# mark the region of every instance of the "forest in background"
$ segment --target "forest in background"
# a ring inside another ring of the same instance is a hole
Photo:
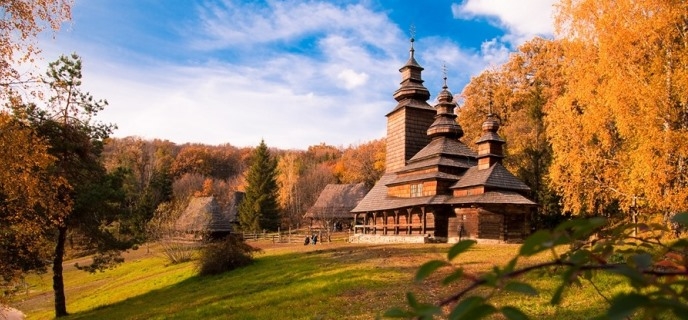
[[[254,147],[236,147],[231,145],[177,144],[163,140],[147,140],[136,137],[106,139],[102,160],[108,171],[123,170],[127,210],[144,225],[153,215],[159,204],[169,201],[183,201],[192,196],[214,196],[222,207],[228,208],[236,191],[245,191],[245,175],[251,164]],[[372,186],[384,171],[385,147],[384,140],[374,140],[362,144],[345,147],[336,147],[323,143],[311,146],[306,150],[284,150],[271,148],[270,153],[277,161],[278,200],[282,215],[282,225],[284,229],[302,227],[302,216],[313,205],[323,188],[329,183],[365,183]]]

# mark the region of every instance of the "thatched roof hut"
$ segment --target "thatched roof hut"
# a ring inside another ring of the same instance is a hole
[[[329,184],[323,189],[315,203],[307,212],[303,218],[322,219],[352,219],[351,211],[365,196],[369,190],[363,182],[356,184]]]
[[[191,199],[187,207],[177,220],[175,226],[177,230],[189,233],[199,233],[203,232],[216,233],[228,233],[232,231],[230,216],[229,212],[223,212],[214,197],[195,197]]]

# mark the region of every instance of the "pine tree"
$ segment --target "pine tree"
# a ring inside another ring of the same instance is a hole
[[[239,220],[240,226],[243,231],[258,232],[264,229],[269,230],[277,230],[280,224],[280,214],[278,206],[278,188],[276,180],[277,172],[277,162],[271,156],[266,144],[262,141],[252,154],[252,163],[247,176],[247,183],[245,196],[239,207]]]

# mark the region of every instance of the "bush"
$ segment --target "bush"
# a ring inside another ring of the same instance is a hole
[[[261,250],[253,247],[244,242],[240,237],[231,235],[217,241],[211,242],[205,245],[201,250],[200,258],[197,263],[198,271],[200,275],[209,275],[218,274],[238,268],[249,264],[253,262],[253,254]]]

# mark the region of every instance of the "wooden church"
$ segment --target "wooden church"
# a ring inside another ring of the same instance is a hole
[[[498,134],[500,123],[491,113],[482,125],[482,135],[477,141],[477,154],[460,140],[464,132],[456,120],[455,109],[456,105],[444,79],[444,85],[437,98],[437,104],[433,107],[427,103],[431,93],[424,87],[421,73],[423,69],[415,59],[413,43],[411,38],[410,58],[400,70],[402,77],[400,88],[393,93],[398,105],[387,115],[387,145],[386,172],[352,211],[354,218],[354,234],[349,241],[356,242],[393,243],[398,242],[455,242],[461,239],[474,239],[480,242],[520,242],[528,235],[531,212],[536,208],[536,203],[529,199],[530,188],[508,171],[502,164],[504,140]]]

